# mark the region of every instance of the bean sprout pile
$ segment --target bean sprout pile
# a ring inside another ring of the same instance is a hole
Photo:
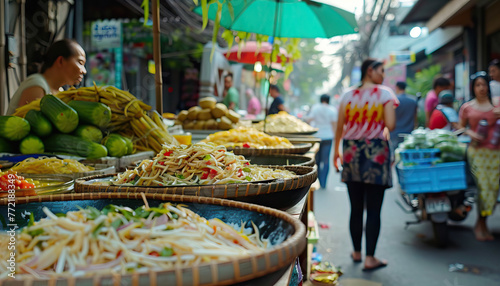
[[[43,211],[48,217],[34,223],[31,215],[30,225],[21,230],[17,237],[16,248],[17,248],[16,265],[18,274],[32,275],[38,279],[73,276],[77,277],[101,274],[125,274],[133,272],[146,272],[150,270],[163,270],[181,266],[191,266],[210,261],[228,261],[234,258],[262,252],[268,247],[268,241],[260,239],[259,229],[252,223],[253,230],[243,229],[245,223],[241,223],[241,229],[237,230],[218,219],[207,220],[183,206],[164,203],[157,207],[149,207],[146,200],[146,205],[134,210],[123,206],[109,205],[100,211],[92,207],[62,214],[54,214],[44,206]],[[0,257],[7,257],[9,237],[0,237]],[[2,259],[0,265],[4,270],[8,267],[6,260]],[[0,279],[5,279],[8,272],[0,275]]]

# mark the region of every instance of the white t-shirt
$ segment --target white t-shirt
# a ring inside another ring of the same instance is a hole
[[[500,104],[500,82],[493,80],[491,80],[490,83],[490,88],[492,99],[493,105],[495,106],[499,106]]]
[[[323,103],[316,105],[314,105],[309,114],[308,118],[313,120],[311,123],[311,125],[319,129],[317,133],[313,135],[323,140],[329,140],[334,138],[333,128],[331,124],[337,122],[338,114],[337,109],[330,105]]]
[[[18,107],[19,105],[20,98],[24,90],[28,88],[36,86],[40,87],[44,90],[45,94],[50,94],[51,90],[49,85],[45,79],[42,74],[37,73],[31,75],[22,82],[17,90],[14,94],[10,101],[6,115],[12,115]]]

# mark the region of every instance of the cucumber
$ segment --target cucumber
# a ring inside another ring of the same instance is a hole
[[[99,143],[103,140],[103,135],[100,129],[94,126],[90,125],[80,125],[74,132],[75,136],[89,140],[93,142]]]
[[[40,104],[40,109],[43,114],[52,122],[56,129],[63,133],[71,133],[77,128],[79,121],[78,115],[76,111],[60,99],[50,94],[47,94],[41,99]]]
[[[14,141],[20,140],[28,135],[30,131],[30,125],[28,121],[20,117],[16,116],[0,116],[0,136],[6,139]]]
[[[21,153],[24,154],[36,154],[43,153],[45,152],[44,145],[41,139],[38,137],[34,135],[28,135],[28,136],[21,140],[19,147]]]
[[[99,102],[79,101],[71,101],[67,104],[77,111],[79,118],[79,120],[83,123],[94,125],[102,129],[103,128],[107,127],[111,120],[111,110],[108,106],[104,104]]]
[[[122,136],[122,137],[125,141],[127,145],[127,155],[129,155],[133,153],[134,146],[132,140],[129,138],[125,136]]]
[[[53,134],[47,138],[43,141],[45,145],[45,150],[49,152],[60,153],[67,153],[72,154],[91,159],[104,157],[107,156],[107,151],[106,147],[100,144],[75,136],[64,134]]]
[[[14,143],[8,140],[1,137],[0,138],[0,153],[15,153],[17,144]]]
[[[46,116],[44,116],[42,112],[37,110],[30,110],[25,114],[25,119],[29,122],[31,127],[31,131],[36,135],[40,137],[45,137],[52,133],[52,125],[50,121],[48,120]]]
[[[127,154],[128,151],[127,144],[124,138],[120,135],[113,133],[107,136],[103,139],[102,144],[105,145],[108,150],[110,156],[115,157],[121,157]]]

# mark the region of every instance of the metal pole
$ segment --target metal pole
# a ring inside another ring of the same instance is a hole
[[[3,20],[0,20],[0,83],[6,82],[5,73],[6,75],[5,52],[5,47],[6,43],[5,36],[5,21],[8,21],[8,17],[6,17],[5,12],[6,5],[5,0],[0,0],[0,15],[2,15]],[[4,114],[4,105],[7,101],[5,97],[5,89],[3,83],[0,88],[0,114]]]
[[[159,0],[152,0],[153,7],[152,11],[153,25],[153,43],[155,67],[155,75],[156,97],[156,108],[160,115],[163,114],[163,103],[162,80],[161,52],[160,37],[160,25],[159,27],[160,19]]]
[[[25,8],[26,0],[21,0],[20,5],[20,19],[19,23],[20,33],[20,53],[19,57],[20,77],[20,82],[24,81],[27,75],[27,67],[26,46],[26,27],[25,23],[26,21],[25,12]]]
[[[271,84],[270,80],[272,75],[272,63],[275,51],[274,46],[276,31],[279,19],[278,20],[279,14],[279,10],[280,0],[277,0],[276,3],[275,16],[273,30],[273,40],[271,53],[271,57],[268,64],[268,73],[267,71],[269,85]],[[263,132],[267,132],[266,131],[267,116],[269,115],[268,104],[268,102],[270,94],[270,89],[268,89],[268,93],[266,97],[265,108],[266,111],[265,114],[266,115],[264,121]]]
[[[82,45],[83,43],[83,30],[84,26],[83,21],[83,0],[76,0],[74,5],[75,5],[73,10],[74,12],[75,17],[74,30],[75,40]]]

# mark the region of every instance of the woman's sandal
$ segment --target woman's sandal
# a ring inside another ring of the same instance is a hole
[[[358,263],[362,262],[362,259],[354,259],[354,257],[352,253],[351,252],[351,256],[350,254],[352,260],[354,263]]]
[[[388,264],[388,263],[380,261],[376,266],[370,267],[368,268],[366,267],[361,270],[366,272],[369,271],[373,271],[387,266]]]

